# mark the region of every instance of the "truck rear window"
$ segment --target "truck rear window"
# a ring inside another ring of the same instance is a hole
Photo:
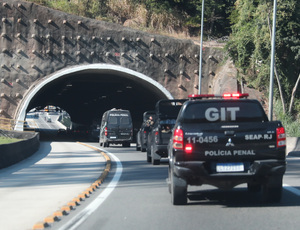
[[[209,122],[262,122],[269,121],[263,109],[258,101],[250,100],[234,100],[230,101],[220,100],[212,100],[210,101],[195,101],[187,104],[181,112],[180,116],[180,120],[186,122],[208,123]]]
[[[163,100],[159,101],[156,105],[156,112],[159,116],[161,118],[176,118],[181,108],[181,107],[186,100],[181,99],[183,100],[177,99],[179,100]]]
[[[110,113],[108,119],[108,124],[111,124],[115,125],[120,124],[125,125],[130,124],[130,119],[129,114],[123,113]]]

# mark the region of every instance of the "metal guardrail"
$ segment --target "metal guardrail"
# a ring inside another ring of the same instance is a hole
[[[4,118],[0,118],[0,130],[8,130],[10,131],[15,129],[16,125],[23,126],[24,131],[33,131],[38,128],[38,127],[35,121],[29,120],[31,121],[21,121],[13,119]]]
[[[16,122],[16,120],[12,119],[4,118],[0,118],[0,129],[5,130],[13,130],[15,126]]]

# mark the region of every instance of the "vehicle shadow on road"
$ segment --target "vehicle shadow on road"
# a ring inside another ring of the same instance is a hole
[[[0,170],[0,178],[12,174],[17,171],[24,169],[22,168],[27,168],[33,165],[37,162],[44,158],[50,153],[52,148],[51,146],[51,142],[41,142],[39,148],[34,154],[27,158],[22,161],[8,167],[4,168]]]
[[[283,189],[282,198],[281,202],[277,203],[267,203],[262,200],[262,192],[254,193],[248,192],[247,188],[235,188],[232,190],[228,190],[224,191],[216,188],[217,189],[201,190],[188,192],[188,196],[189,200],[188,205],[221,205],[230,208],[243,207],[247,208],[252,207],[283,207],[296,206],[300,206],[300,197],[293,193]],[[295,189],[300,189],[299,187]]]

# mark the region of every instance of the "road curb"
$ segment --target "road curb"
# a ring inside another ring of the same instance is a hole
[[[51,215],[47,217],[42,221],[35,224],[32,229],[35,230],[42,230],[46,228],[51,226],[55,221],[59,221],[63,216],[68,215],[71,211],[76,209],[76,206],[80,205],[80,202],[84,201],[85,199],[90,197],[90,193],[91,194],[98,189],[99,189],[101,184],[104,180],[108,174],[111,168],[111,160],[109,156],[104,152],[93,146],[88,145],[80,142],[76,142],[78,143],[85,146],[90,148],[98,152],[100,152],[105,159],[106,161],[106,166],[104,170],[101,174],[99,178],[94,182],[85,190],[76,197],[74,198],[65,205],[62,206],[59,210],[55,212]]]

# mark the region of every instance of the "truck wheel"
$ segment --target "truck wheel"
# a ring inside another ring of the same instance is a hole
[[[160,160],[154,159],[152,156],[152,162],[151,160],[152,164],[153,165],[160,165]]]
[[[146,153],[147,157],[147,162],[150,163],[151,161],[151,156],[148,156]]]
[[[136,151],[140,151],[141,149],[140,145],[139,147],[137,143],[136,145]]]
[[[168,175],[167,182],[168,186],[168,190],[171,195],[171,172],[170,167],[169,165]]]
[[[124,142],[123,144],[122,142],[122,147],[130,147],[130,142]]]
[[[147,148],[146,152],[147,162],[150,163],[152,159],[151,158],[151,151],[150,153],[149,148]]]
[[[280,202],[282,195],[282,176],[274,176],[268,179],[270,180],[264,184],[263,185],[262,189],[263,189],[262,193],[263,197],[263,201],[266,202],[272,203],[275,202]]]
[[[187,204],[187,185],[186,181],[182,179],[175,176],[173,172],[171,172],[171,200],[173,205],[183,205]]]
[[[160,159],[154,159],[154,148],[155,147],[151,146],[151,158],[152,160],[151,161],[152,165],[159,165],[160,163]]]
[[[260,192],[261,190],[261,184],[253,183],[247,183],[247,187],[249,192],[254,193]]]

